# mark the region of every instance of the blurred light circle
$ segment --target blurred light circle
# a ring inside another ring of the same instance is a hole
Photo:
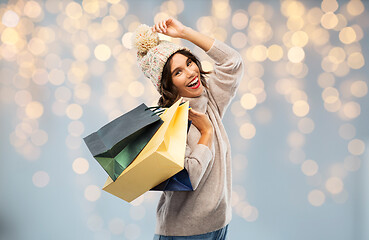
[[[292,63],[297,63],[301,62],[305,58],[305,54],[304,50],[300,47],[293,47],[289,49],[288,53],[288,57],[289,61],[294,62]]]
[[[318,76],[318,83],[321,88],[333,87],[331,86],[333,86],[335,82],[335,78],[333,74],[332,73],[324,72]]]
[[[89,167],[89,163],[88,162],[85,158],[79,157],[80,158],[76,158],[73,163],[72,166],[73,171],[78,174],[84,174],[88,171]]]
[[[78,44],[74,46],[73,50],[73,54],[75,58],[79,61],[86,61],[90,56],[90,50],[87,45],[83,44]]]
[[[289,159],[292,163],[297,164],[299,164],[303,162],[306,156],[305,152],[300,148],[293,148],[289,153]]]
[[[196,22],[197,29],[201,32],[208,33],[212,32],[215,29],[216,25],[216,24],[213,18],[208,16],[202,16],[204,17],[200,17]]]
[[[131,202],[129,203],[133,206],[137,206],[141,205],[144,201],[145,199],[145,195],[141,195],[141,196],[137,198]]]
[[[359,116],[361,112],[361,108],[359,104],[357,102],[351,101],[343,105],[342,109],[345,116],[350,119],[353,119]]]
[[[326,56],[324,57],[323,58],[321,64],[322,69],[326,72],[333,72],[337,70],[338,68],[338,64],[334,62],[334,58],[333,60],[330,56]]]
[[[78,137],[72,135],[68,135],[66,138],[66,146],[70,149],[74,149],[72,150],[79,149],[82,143],[82,139],[79,135]]]
[[[347,26],[347,21],[346,17],[342,14],[337,14],[338,19],[338,23],[334,29],[334,30],[339,31],[343,28]]]
[[[267,57],[267,50],[266,46],[262,45],[257,45],[252,48],[252,56],[254,60],[255,58],[255,61],[260,62],[264,61]]]
[[[245,139],[251,139],[255,136],[256,132],[256,129],[254,125],[250,123],[244,123],[240,128],[240,133],[241,137],[243,137]]]
[[[127,87],[128,86],[124,85],[121,81],[113,81],[108,84],[108,89],[107,93],[110,97],[115,98],[121,97],[124,93],[124,92]]]
[[[77,120],[82,117],[83,113],[83,110],[81,106],[77,104],[73,103],[74,104],[69,104],[67,108],[66,109],[66,114],[69,118],[73,120]]]
[[[111,233],[115,235],[119,235],[123,233],[124,231],[124,227],[125,225],[123,220],[119,218],[113,218],[113,219],[109,221],[108,227]]]
[[[43,115],[44,109],[43,105],[39,102],[35,101],[32,101],[26,105],[26,107],[25,111],[28,117],[32,119],[37,119],[41,117]]]
[[[42,8],[38,2],[31,0],[33,1],[26,1],[23,11],[25,15],[31,18],[38,18],[42,13]]]
[[[324,89],[322,93],[322,97],[324,101],[324,102],[328,103],[332,103],[336,102],[339,98],[339,93],[337,89],[333,87],[328,87]]]
[[[364,153],[365,149],[365,144],[362,140],[358,139],[352,139],[348,144],[348,151],[353,155],[362,155]]]
[[[353,16],[357,16],[363,13],[365,8],[363,3],[359,0],[350,0],[347,4],[347,12],[351,15]]]
[[[347,60],[349,66],[353,69],[358,69],[362,68],[365,64],[365,61],[363,56],[362,53],[358,52],[353,52],[355,53],[350,54]]]
[[[48,73],[45,69],[41,68],[37,69],[35,69],[32,75],[32,81],[39,85],[46,85],[44,84],[48,83]]]
[[[307,33],[303,31],[297,31],[293,33],[291,39],[291,43],[295,46],[300,47],[304,47],[308,42],[309,38]]]
[[[72,93],[70,89],[64,86],[60,86],[62,87],[58,87],[55,91],[55,99],[62,102],[67,102],[71,99],[72,95]]]
[[[335,28],[338,23],[338,17],[332,12],[328,12],[324,14],[321,19],[321,25],[326,29],[331,29]]]
[[[349,123],[344,123],[346,124],[341,125],[339,129],[339,135],[344,139],[348,140],[353,138],[356,134],[356,130],[355,126]]]
[[[248,17],[246,12],[242,10],[237,10],[235,14],[233,15],[232,19],[232,23],[233,27],[239,30],[241,30],[245,28],[247,26],[248,22]]]
[[[321,7],[324,12],[335,12],[338,8],[339,6],[337,1],[335,0],[323,0],[321,4]]]
[[[79,83],[81,84],[76,85],[74,89],[74,96],[79,99],[84,100],[88,100],[90,98],[91,94],[91,88],[88,84],[84,83]]]
[[[347,75],[350,71],[350,69],[347,63],[345,62],[343,62],[339,64],[337,68],[334,72],[335,75],[339,77],[343,77]]]
[[[33,184],[37,187],[42,188],[48,185],[50,180],[50,178],[47,172],[43,171],[37,171],[37,172],[33,174],[32,179]]]
[[[124,34],[122,38],[122,43],[124,47],[128,49],[132,49],[132,38],[133,34],[132,32],[128,32]]]
[[[109,11],[111,16],[115,17],[116,19],[120,20],[126,15],[127,11],[126,7],[124,5],[120,4],[115,4],[111,6]]]
[[[84,124],[80,121],[73,121],[69,123],[68,127],[68,131],[71,135],[76,136],[81,136],[83,134],[84,130]]]
[[[338,100],[332,103],[330,103],[324,102],[324,108],[329,112],[336,112],[340,110],[342,105],[341,101],[339,98]]]
[[[344,166],[346,170],[351,171],[356,171],[360,169],[361,163],[361,159],[359,157],[355,156],[347,156],[344,160]]]
[[[139,226],[135,224],[132,223],[125,226],[125,230],[124,233],[125,237],[129,240],[134,240],[139,239],[139,238],[141,234],[141,230]]]
[[[95,185],[90,185],[86,187],[84,192],[84,196],[86,199],[87,200],[93,202],[97,201],[100,197],[101,195],[101,191],[99,187]]]
[[[114,32],[118,30],[119,26],[118,22],[115,17],[109,15],[109,16],[104,17],[102,21],[102,26],[104,30],[105,31],[110,33]]]
[[[32,143],[37,146],[43,146],[48,140],[48,135],[46,131],[39,129],[37,129],[32,133],[31,138]]]
[[[210,61],[203,60],[202,62],[201,60],[201,64],[204,71],[213,71],[213,67],[212,63],[208,62]]]
[[[307,14],[307,18],[310,23],[314,25],[316,25],[320,24],[320,21],[323,14],[322,10],[318,7],[314,7],[310,9]]]
[[[52,83],[54,85],[58,85],[56,86],[63,84],[65,80],[65,75],[63,71],[59,69],[52,69],[49,73],[48,77],[51,84]]]
[[[272,61],[279,61],[283,56],[283,51],[282,47],[281,47],[278,45],[274,44],[272,45],[268,48],[267,53],[268,58]]]
[[[109,47],[107,45],[103,44],[99,44],[95,49],[94,51],[95,57],[99,60],[103,62],[107,61],[111,56],[111,51]]]
[[[315,126],[314,121],[310,118],[304,118],[300,119],[298,123],[298,127],[301,132],[305,134],[309,134],[310,133],[314,130]]]
[[[236,48],[240,49],[245,47],[247,43],[247,36],[242,32],[237,32],[233,34],[231,40],[232,45]]]
[[[67,16],[72,19],[77,19],[81,18],[83,14],[81,5],[76,2],[71,1],[66,7],[65,10]]]
[[[256,208],[253,206],[249,205],[245,207],[242,212],[242,216],[246,221],[251,222],[252,222],[256,221],[259,215],[257,208]]]
[[[128,92],[129,92],[131,96],[135,97],[139,97],[143,95],[145,87],[144,89],[144,87],[142,83],[138,81],[134,81],[130,83],[128,87]]]
[[[304,19],[300,16],[290,16],[287,21],[287,28],[292,31],[297,31],[302,29],[303,28],[305,23]]]
[[[355,24],[351,26],[354,30],[356,34],[356,41],[358,41],[362,40],[362,39],[364,36],[364,32],[362,28],[363,27],[357,24]]]
[[[28,46],[28,48],[32,54],[36,55],[37,56],[45,54],[47,49],[45,43],[42,39],[35,37],[34,37],[29,41]]]
[[[30,92],[26,90],[19,90],[21,91],[17,91],[14,97],[15,103],[20,106],[23,107],[25,107],[28,103],[32,101],[32,96]]]
[[[304,117],[305,116],[309,113],[310,107],[308,103],[305,101],[303,100],[299,100],[293,103],[293,112],[296,116],[300,117]]]
[[[258,123],[265,124],[270,123],[272,119],[273,115],[272,116],[272,112],[269,108],[263,107],[258,107],[254,115]]]
[[[337,194],[341,192],[342,192],[343,188],[343,183],[341,179],[337,177],[331,177],[326,181],[325,186],[328,191],[333,194]]]
[[[290,133],[287,138],[287,141],[290,147],[294,148],[298,148],[302,147],[305,143],[305,136],[302,134],[296,131],[294,131]]]
[[[101,230],[104,224],[104,222],[102,218],[98,215],[91,215],[87,220],[87,226],[90,230],[95,232]]]
[[[7,10],[3,15],[1,20],[2,24],[6,26],[7,27],[15,27],[17,26],[19,21],[19,17],[18,14],[11,10]]]
[[[330,37],[330,33],[326,30],[322,28],[316,28],[312,33],[310,38],[314,44],[318,46],[322,46],[328,42]]]
[[[257,100],[254,94],[250,93],[246,93],[242,95],[240,102],[243,108],[245,108],[247,110],[253,109],[256,105],[257,104]]]
[[[307,160],[302,163],[301,168],[302,172],[307,176],[311,176],[315,175],[318,171],[319,167],[317,163],[313,160]]]
[[[368,92],[368,87],[366,82],[364,81],[359,80],[352,83],[350,89],[352,95],[359,98],[362,97],[366,96]]]
[[[308,196],[308,200],[311,205],[318,207],[322,205],[325,201],[325,195],[322,191],[318,190],[313,190],[309,192]]]
[[[342,29],[339,34],[339,38],[342,43],[347,44],[353,43],[356,39],[356,33],[353,28],[349,27],[346,27]]]
[[[335,47],[330,50],[328,55],[330,56],[331,61],[332,61],[337,64],[341,63],[345,60],[346,56],[346,53],[344,49],[340,47]]]
[[[144,219],[146,212],[146,210],[144,206],[142,205],[138,206],[131,206],[130,211],[130,215],[132,219],[137,221],[140,220]]]
[[[15,45],[20,39],[18,32],[15,29],[11,28],[5,28],[2,32],[1,37],[1,41],[6,44]]]

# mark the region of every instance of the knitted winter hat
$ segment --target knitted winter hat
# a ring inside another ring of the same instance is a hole
[[[160,85],[162,74],[163,68],[168,59],[171,55],[179,50],[188,49],[180,46],[171,42],[163,40],[159,40],[158,33],[153,31],[149,26],[143,24],[138,27],[133,35],[133,47],[137,49],[137,56],[138,62],[145,76],[149,78],[152,82],[158,91],[160,93]]]

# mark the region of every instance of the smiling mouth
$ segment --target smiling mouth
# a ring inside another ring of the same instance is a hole
[[[190,83],[190,84],[186,86],[189,87],[193,89],[195,89],[199,87],[200,85],[200,81],[198,77],[195,77]]]

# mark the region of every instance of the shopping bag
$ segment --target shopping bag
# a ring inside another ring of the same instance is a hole
[[[163,113],[160,117],[164,122],[157,131],[145,147],[134,160],[121,174],[114,182],[109,176],[102,189],[128,202],[132,201],[144,193],[168,179],[180,171],[184,169],[184,159],[187,135],[188,113],[189,102],[180,105],[182,98],[181,98]]]
[[[155,112],[150,110],[145,104],[142,104],[105,125],[95,132],[84,138],[84,140],[88,148],[94,157],[108,174],[113,181],[121,174],[143,149],[155,133],[163,123],[160,117],[155,114]]]
[[[193,188],[190,180],[189,175],[186,169],[183,169],[183,170],[179,172],[170,178],[151,189],[151,191],[193,191]]]
[[[186,169],[183,169],[183,170],[161,183],[150,190],[151,191],[193,191],[193,188],[190,180],[189,175]],[[187,133],[188,133],[190,126],[192,122],[193,121],[189,120],[188,121]]]

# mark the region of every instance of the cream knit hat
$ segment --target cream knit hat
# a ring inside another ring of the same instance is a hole
[[[171,55],[179,50],[188,49],[180,46],[171,42],[163,40],[159,40],[158,33],[153,31],[149,26],[143,24],[138,27],[133,35],[133,47],[137,49],[137,56],[138,62],[145,76],[149,78],[152,82],[158,91],[160,93],[160,85],[162,74],[163,68],[168,59]]]

